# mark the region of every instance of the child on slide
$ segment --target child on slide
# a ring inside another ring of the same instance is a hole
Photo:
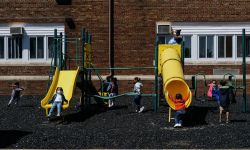
[[[181,116],[182,115],[186,113],[185,99],[183,99],[181,94],[179,93],[177,93],[174,100],[176,107],[176,111],[174,116],[175,122],[174,128],[181,127],[182,127],[182,123],[183,123]]]
[[[65,98],[65,96],[64,96],[62,87],[57,87],[56,92],[52,98],[52,100],[48,103],[52,103],[52,107],[49,112],[48,117],[51,117],[53,110],[54,112],[55,107],[57,107],[57,116],[60,116],[61,114],[61,110],[63,102],[69,103],[68,102]]]

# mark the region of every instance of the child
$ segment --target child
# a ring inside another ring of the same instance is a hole
[[[169,40],[168,44],[180,44],[182,41],[182,37],[180,35],[181,30],[173,30],[172,28],[171,34],[173,37]]]
[[[174,101],[176,106],[176,110],[174,118],[175,119],[175,123],[174,128],[178,127],[182,127],[182,122],[181,115],[182,115],[186,113],[185,100],[183,99],[181,94],[179,93],[177,93]]]
[[[212,91],[212,97],[216,99],[214,100],[218,101],[216,102],[219,103],[220,92],[219,91],[219,85],[215,84],[214,85]]]
[[[61,87],[57,87],[56,92],[52,98],[52,100],[48,103],[52,103],[52,107],[49,112],[48,117],[50,117],[52,113],[55,108],[56,106],[57,108],[57,116],[60,116],[61,112],[61,108],[64,101],[67,103],[69,102],[65,99],[65,97],[63,93],[63,89]]]
[[[226,81],[221,81],[221,86],[219,92],[220,90],[220,96],[219,107],[220,113],[219,117],[219,121],[221,124],[222,114],[224,110],[226,113],[226,123],[229,123],[229,111],[230,99],[229,97],[230,93],[229,86],[226,86]]]
[[[136,104],[136,112],[140,113],[144,110],[144,106],[141,106],[141,88],[143,85],[144,84],[140,83],[140,79],[139,77],[135,77],[134,79],[134,83],[135,83],[133,91],[137,94],[136,95],[134,99],[134,103]]]
[[[207,95],[210,99],[211,98],[212,101],[212,94],[213,88],[216,83],[216,81],[214,80],[209,84],[208,85],[208,90]]]
[[[10,107],[11,104],[14,100],[16,105],[17,103],[18,105],[18,103],[20,99],[20,95],[21,91],[25,90],[24,89],[19,87],[19,82],[15,82],[15,83],[11,85],[12,89],[11,98],[9,101],[8,105],[6,106]]]
[[[232,103],[236,103],[235,94],[235,90],[232,79],[233,76],[230,76],[228,77],[227,86],[229,86],[230,101]]]
[[[118,89],[117,78],[111,78],[110,91],[109,97],[112,97],[118,95]],[[114,104],[112,99],[109,99],[108,103],[110,108],[111,107],[114,105]]]

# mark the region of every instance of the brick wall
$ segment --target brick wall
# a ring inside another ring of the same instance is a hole
[[[176,1],[166,0],[115,0],[115,19],[114,23],[115,27],[115,67],[134,66],[152,66],[154,54],[155,28],[156,21],[185,22],[221,22],[225,21],[230,22],[249,21],[250,17],[250,1],[242,0],[212,0],[208,1],[194,0],[180,0]],[[44,1],[38,0],[0,0],[0,23],[24,22],[27,23],[63,23],[65,17],[72,17],[76,26],[76,29],[71,29],[65,24],[66,30],[66,34],[70,37],[80,36],[81,27],[84,27],[92,33],[93,61],[97,67],[108,67],[108,26],[109,19],[108,10],[108,0],[72,0],[72,5],[57,5],[55,0],[48,0]],[[0,66],[0,75],[47,75],[47,67],[34,67]],[[194,74],[199,72],[203,72],[207,74],[212,74],[212,68],[237,68],[241,69],[241,65],[234,64],[231,66],[225,65],[216,66],[218,65],[191,65],[185,66],[185,74]],[[121,74],[153,74],[153,70],[146,70],[142,71],[131,71],[115,72]],[[30,87],[44,87],[46,81],[25,81]],[[69,55],[74,55],[73,49]],[[6,84],[10,81],[0,81]]]

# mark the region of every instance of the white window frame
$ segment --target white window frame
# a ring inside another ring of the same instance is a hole
[[[237,36],[241,36],[243,27],[246,31],[246,35],[250,35],[250,22],[170,22],[172,23],[166,22],[157,22],[156,25],[156,33],[157,31],[158,25],[162,25],[165,23],[166,25],[171,24],[172,29],[181,29],[181,35],[192,35],[191,42],[191,59],[185,58],[185,62],[187,63],[194,64],[200,63],[201,64],[230,64],[241,63],[242,59],[242,57],[237,57]],[[213,35],[214,37],[214,58],[199,58],[199,36],[201,35]],[[232,57],[228,58],[218,58],[218,36],[232,36]],[[246,57],[246,61],[250,61],[250,57]]]
[[[62,33],[63,37],[65,34],[65,27],[63,23],[30,23],[32,24],[26,23],[28,24],[20,23],[10,24],[4,23],[6,24],[0,24],[0,36],[5,38],[4,39],[4,58],[0,60],[0,65],[23,65],[27,66],[40,65],[44,65],[49,66],[51,63],[51,58],[48,58],[48,47],[47,42],[48,44],[48,38],[46,37],[53,37],[54,35],[54,29],[57,29],[57,34]],[[22,36],[22,58],[20,59],[8,59],[8,37],[10,37],[11,36],[10,31],[10,27],[23,27],[24,29],[24,33]],[[40,37],[43,36],[44,38],[44,58],[31,58],[30,60],[30,45],[29,40],[30,42],[30,37]]]
[[[236,51],[234,48],[234,44],[233,35],[217,35],[218,39],[217,37],[217,51],[216,49],[217,55],[217,59],[228,59],[226,60],[230,59],[234,59],[234,57],[235,59],[234,54],[235,56],[234,51]],[[225,57],[227,48],[226,45],[226,37],[228,36],[232,37],[232,57]],[[224,57],[219,57],[219,53],[218,55],[219,51],[218,53],[219,47],[219,42],[218,44],[219,37],[224,37]]]
[[[211,59],[210,60],[215,58],[215,49],[213,46],[213,57],[210,58],[207,58],[207,38],[208,36],[212,36],[212,35],[198,35],[198,44],[197,42],[198,46],[198,47],[197,51],[198,49],[197,55],[198,53],[198,59],[200,60],[205,59],[209,60],[207,59]],[[200,37],[206,37],[205,42],[206,46],[205,44],[205,50],[206,48],[205,53],[205,58],[200,58],[200,49],[199,51],[200,47],[200,44],[199,46],[200,41]],[[215,43],[215,39],[213,35],[213,42],[214,43]]]

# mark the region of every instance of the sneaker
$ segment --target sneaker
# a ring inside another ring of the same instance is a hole
[[[139,113],[143,112],[144,108],[144,106],[142,106],[139,111]]]
[[[178,123],[174,125],[174,128],[176,128],[180,125]]]
[[[58,117],[60,117],[60,114],[55,115]]]
[[[180,128],[182,128],[182,124],[179,123],[178,126]]]

